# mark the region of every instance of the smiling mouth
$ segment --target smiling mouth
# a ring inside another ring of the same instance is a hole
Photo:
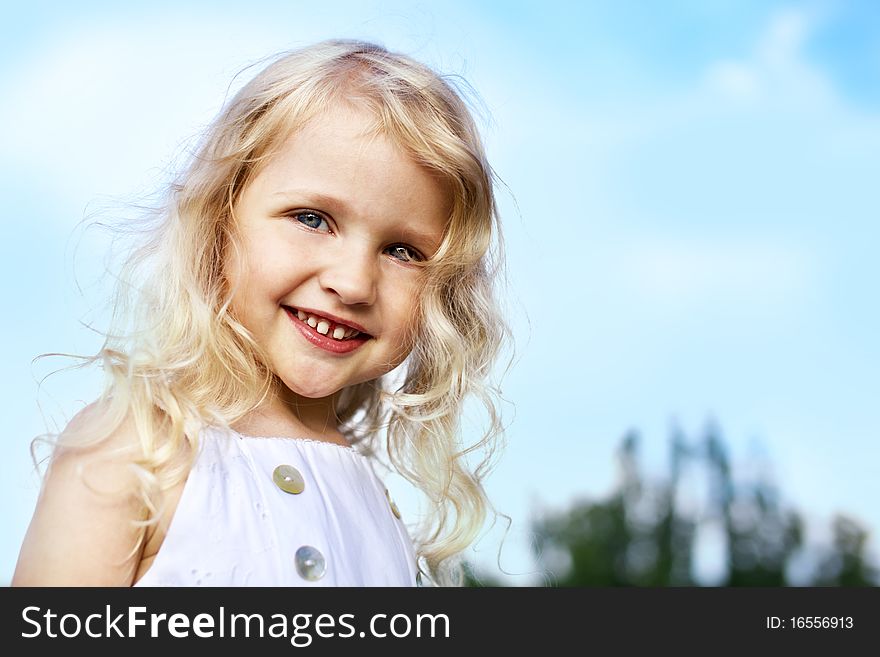
[[[339,342],[343,342],[355,339],[365,340],[374,337],[369,334],[358,330],[352,327],[318,315],[300,310],[296,308],[288,306],[283,306],[291,317],[307,325],[319,334],[335,340]]]

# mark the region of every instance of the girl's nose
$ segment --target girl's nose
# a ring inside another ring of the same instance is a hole
[[[336,258],[324,268],[319,276],[319,280],[322,288],[338,296],[341,302],[347,305],[371,305],[376,301],[377,275],[375,258],[366,253],[355,254],[349,252],[337,254]]]

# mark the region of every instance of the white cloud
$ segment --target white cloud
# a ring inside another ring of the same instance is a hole
[[[831,83],[803,54],[810,37],[819,27],[819,15],[791,10],[772,16],[748,55],[738,59],[724,58],[707,66],[705,77],[690,90],[616,112],[589,115],[581,121],[606,140],[590,140],[590,176],[600,176],[607,170],[607,181],[593,182],[591,189],[608,195],[592,201],[600,210],[590,213],[605,218],[608,240],[626,244],[603,261],[602,269],[614,266],[626,291],[637,299],[671,309],[723,301],[732,308],[787,307],[821,291],[822,281],[840,258],[841,226],[853,226],[875,204],[865,174],[876,166],[880,137],[878,118],[848,104]],[[671,235],[690,235],[685,240]]]
[[[714,240],[681,240],[657,239],[628,246],[617,258],[619,270],[625,284],[633,287],[643,296],[657,301],[700,304],[723,298],[726,303],[787,303],[801,295],[810,285],[815,265],[811,254],[792,246],[756,242],[720,243]]]
[[[757,53],[760,60],[771,67],[783,69],[798,65],[801,50],[815,26],[815,19],[803,10],[788,9],[777,14],[773,17],[758,44]]]
[[[739,62],[733,61],[721,61],[708,68],[707,79],[709,87],[715,89],[722,94],[741,100],[754,100],[759,94],[760,90],[759,79],[751,68]]]
[[[64,34],[45,35],[46,42],[34,57],[22,60],[2,82],[8,93],[0,112],[0,123],[15,127],[7,133],[0,166],[35,179],[53,195],[87,201],[98,194],[132,192],[176,156],[182,143],[199,131],[219,109],[231,77],[243,66],[269,50],[254,51],[254,44],[284,43],[281,35],[268,34],[266,29],[240,22],[235,24],[205,23],[193,15],[164,16],[140,21],[133,15],[124,20],[76,25]],[[250,35],[231,56],[227,41],[217,35]]]
[[[707,90],[731,99],[753,102],[759,100],[763,102],[765,107],[775,105],[804,108],[798,104],[808,99],[812,109],[837,102],[835,92],[827,80],[806,61],[803,51],[809,39],[819,27],[820,17],[813,12],[803,9],[799,10],[789,9],[776,14],[769,21],[764,31],[757,41],[751,54],[741,60],[724,59],[708,66],[705,77]]]

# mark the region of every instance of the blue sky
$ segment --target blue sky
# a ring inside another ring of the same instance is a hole
[[[529,514],[606,494],[615,481],[613,452],[627,429],[641,430],[648,471],[663,473],[669,429],[675,423],[693,440],[710,419],[718,423],[738,465],[765,460],[788,502],[808,515],[812,541],[822,542],[833,512],[847,511],[876,532],[880,526],[875,469],[880,460],[878,262],[880,201],[874,188],[880,165],[880,4],[869,2],[322,3],[255,2],[82,4],[24,3],[8,8],[0,42],[0,119],[5,130],[0,166],[5,236],[1,260],[7,309],[14,309],[1,328],[8,429],[0,476],[4,536],[0,545],[0,581],[9,579],[38,490],[26,454],[29,439],[45,428],[37,400],[47,414],[69,413],[97,394],[101,376],[81,371],[50,379],[38,397],[36,380],[53,367],[30,359],[47,351],[93,353],[101,340],[80,321],[100,323],[108,279],[104,273],[105,241],[76,227],[82,219],[154,187],[186,143],[216,113],[236,72],[272,52],[335,36],[373,39],[468,79],[482,97],[488,154],[506,186],[500,193],[508,251],[511,313],[519,357],[503,388],[513,407],[506,451],[487,488],[497,507],[514,521],[500,561],[514,584],[537,582],[527,548]],[[492,568],[501,534],[496,527],[471,558]],[[698,570],[711,583],[717,558],[709,529]],[[416,503],[399,480],[390,482],[403,509],[416,513]]]

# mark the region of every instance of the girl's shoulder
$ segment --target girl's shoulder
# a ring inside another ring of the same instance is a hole
[[[138,494],[140,488],[137,472],[131,465],[139,458],[140,443],[134,422],[127,418],[102,438],[108,410],[105,402],[95,402],[82,410],[69,422],[57,441],[44,477],[35,512],[25,537],[12,585],[129,585],[139,558],[138,551],[143,531],[132,522],[143,519],[145,510]]]
[[[143,454],[140,440],[133,418],[128,414],[118,422],[112,419],[108,401],[97,401],[87,406],[74,416],[59,436],[52,453],[42,487],[61,484],[73,486],[71,479],[82,479],[86,485],[97,492],[104,491],[115,495],[131,489],[139,481],[131,464],[139,461]]]

